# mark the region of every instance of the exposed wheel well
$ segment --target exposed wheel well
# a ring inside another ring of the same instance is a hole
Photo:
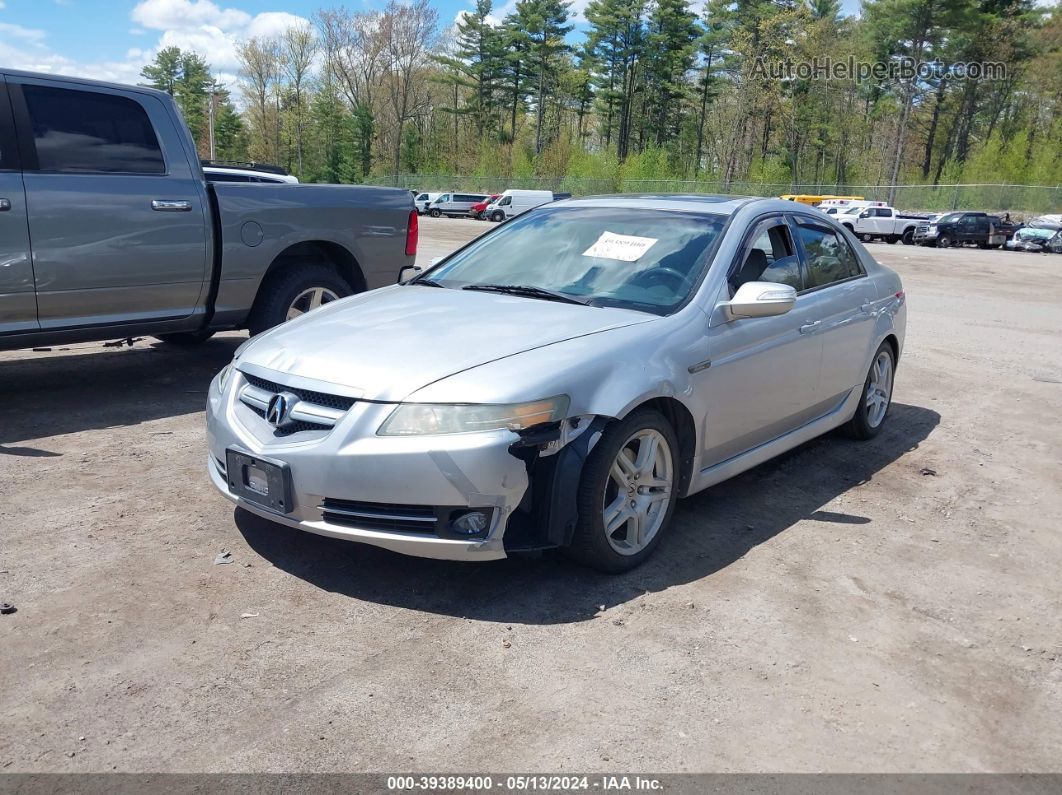
[[[659,397],[644,402],[633,408],[632,411],[642,408],[651,408],[661,413],[671,424],[679,440],[679,453],[680,467],[679,494],[684,494],[692,478],[697,445],[695,420],[689,410],[677,399],[666,397]]]
[[[310,261],[332,264],[355,293],[367,290],[367,283],[363,272],[354,256],[344,247],[328,241],[304,241],[289,247],[280,253],[270,265],[266,275],[270,275],[282,269]]]
[[[884,341],[889,343],[893,352],[894,362],[898,363],[899,353],[899,345],[898,340],[894,334],[888,334]]]

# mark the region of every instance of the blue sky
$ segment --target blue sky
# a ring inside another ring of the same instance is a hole
[[[275,35],[320,8],[342,4],[344,0],[0,0],[0,66],[136,83],[141,68],[160,47],[171,45],[194,49],[209,60],[214,69],[227,83],[234,81],[237,68],[233,43],[243,37]],[[449,25],[458,13],[473,6],[471,0],[432,0],[443,26]],[[380,7],[386,0],[345,0],[350,8]],[[497,16],[502,16],[516,0],[495,0]],[[843,0],[849,14],[858,7],[858,0]],[[574,0],[575,10],[584,9],[588,0]]]

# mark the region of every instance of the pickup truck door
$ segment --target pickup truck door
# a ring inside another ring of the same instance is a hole
[[[41,330],[180,319],[195,314],[207,281],[210,219],[200,172],[190,167],[191,145],[170,108],[150,93],[106,89],[56,80],[8,76],[12,108],[20,142],[37,299],[37,313]]]
[[[17,146],[4,77],[0,74],[0,333],[37,330],[38,326],[33,275],[27,226],[25,197],[21,171],[19,167]]]

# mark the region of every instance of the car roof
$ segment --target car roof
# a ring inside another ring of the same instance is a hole
[[[587,207],[612,207],[628,209],[651,209],[731,215],[741,209],[748,208],[762,212],[809,212],[828,218],[824,213],[806,205],[775,198],[703,194],[620,194],[583,197],[563,200],[548,206]]]
[[[109,82],[53,73],[37,72],[0,68],[0,73],[14,77],[35,78],[68,82],[93,88],[102,88],[120,91],[135,91],[168,99],[169,95],[165,92],[144,86]]]

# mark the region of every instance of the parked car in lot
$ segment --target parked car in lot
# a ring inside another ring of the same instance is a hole
[[[485,194],[459,193],[454,192],[442,194],[428,204],[428,214],[432,217],[439,217],[444,215],[450,217],[458,217],[470,215],[473,206],[486,200],[489,196]]]
[[[506,191],[489,206],[485,209],[484,214],[491,221],[499,222],[518,215],[531,209],[556,200],[555,194],[551,191],[543,190],[527,190],[511,189]]]
[[[499,198],[500,194],[492,194],[483,201],[473,204],[470,210],[471,217],[477,219],[484,219],[486,208],[494,201]]]
[[[189,133],[170,95],[149,89],[13,71],[0,71],[0,349],[148,334],[178,344],[201,342],[218,329],[245,328],[260,332],[323,303],[394,281],[400,268],[414,261],[417,238],[416,216],[409,193],[399,189],[346,186],[215,183],[206,180]]]
[[[855,212],[848,212],[837,216],[837,220],[854,233],[864,242],[880,239],[891,245],[901,240],[906,244],[912,244],[915,230],[921,217],[901,214],[892,207],[886,205],[867,206]]]
[[[998,248],[1005,242],[1006,234],[998,225],[1002,225],[1002,220],[982,212],[957,211],[945,214],[933,221],[921,222],[916,226],[912,240],[919,245],[946,248],[951,246],[971,243],[983,248]]]
[[[299,184],[298,178],[287,173],[283,168],[269,164],[249,162],[201,160],[205,178],[210,182],[228,182],[282,184]]]
[[[1008,250],[1034,252],[1062,253],[1062,225],[1045,223],[1023,227],[1016,232],[1012,239],[1006,242],[1005,246]]]
[[[816,205],[817,208],[829,215],[848,214],[853,213],[857,215],[863,209],[873,206],[888,206],[887,202],[858,199],[827,199]]]
[[[415,196],[414,200],[415,206],[419,214],[425,214],[428,212],[430,204],[440,197],[442,193],[424,192]]]
[[[667,530],[676,499],[702,490],[836,427],[864,440],[874,437],[887,421],[896,364],[903,347],[906,309],[900,278],[876,262],[853,236],[817,211],[781,200],[720,197],[622,196],[581,199],[543,205],[493,229],[424,272],[409,267],[403,283],[333,304],[248,341],[209,387],[207,417],[210,479],[224,495],[255,514],[291,527],[422,556],[469,561],[497,559],[521,550],[562,547],[579,560],[610,573],[630,569],[650,555]]]

